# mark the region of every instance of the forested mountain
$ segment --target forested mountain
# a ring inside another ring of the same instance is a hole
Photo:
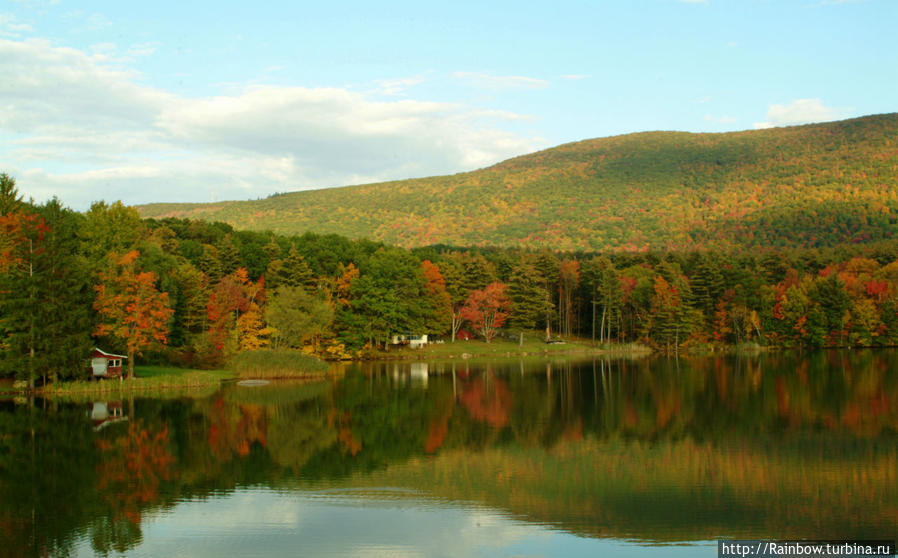
[[[144,217],[182,217],[226,222],[237,228],[296,234],[308,231],[363,237],[407,247],[440,243],[464,246],[498,246],[603,251],[679,250],[766,247],[817,247],[895,238],[898,227],[898,113],[821,124],[719,134],[697,134],[681,132],[648,132],[576,142],[509,160],[481,170],[453,175],[275,195],[263,200],[206,204],[152,204],[137,208]]]

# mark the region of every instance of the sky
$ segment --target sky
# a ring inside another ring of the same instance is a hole
[[[40,202],[54,196],[73,209],[86,210],[93,201],[154,202],[203,202],[264,197],[273,193],[461,172],[486,167],[507,158],[582,139],[653,130],[720,132],[827,121],[898,111],[898,0],[634,0],[527,2],[420,2],[223,2],[73,2],[65,0],[0,0],[0,171],[15,177],[19,192]]]

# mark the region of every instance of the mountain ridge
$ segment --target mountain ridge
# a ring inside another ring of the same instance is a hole
[[[723,133],[645,132],[582,140],[515,157],[482,169],[448,175],[277,194],[264,199],[203,204],[150,204],[136,207],[144,218],[183,217],[226,222],[238,228],[298,234],[308,231],[374,239],[408,247],[440,243],[464,246],[511,246],[593,251],[767,247],[809,247],[892,239],[898,232],[898,112],[818,124]]]

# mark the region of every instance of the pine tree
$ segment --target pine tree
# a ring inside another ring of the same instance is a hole
[[[298,251],[294,245],[290,249],[286,258],[282,260],[280,266],[276,267],[274,272],[269,278],[269,286],[273,288],[284,286],[289,286],[293,287],[297,286],[309,289],[313,289],[317,283],[316,279],[303,256]]]
[[[14,178],[5,173],[0,173],[0,216],[11,214],[19,210],[22,205],[22,196],[17,192],[16,183]]]
[[[42,243],[47,230],[45,221],[36,213],[20,210],[0,217],[0,230],[7,245],[4,250],[0,264],[0,340],[3,356],[0,360],[0,366],[6,373],[14,373],[21,379],[27,380],[30,388],[34,388],[34,382],[39,366],[36,343],[38,338],[39,320],[37,309],[41,296],[38,260],[43,249]]]
[[[546,313],[544,323],[546,330],[547,342],[551,336],[552,317],[555,306],[552,294],[557,290],[559,279],[559,273],[560,263],[557,257],[553,253],[546,250],[539,253],[536,257],[534,264],[542,279],[544,291],[546,294],[545,309]]]
[[[232,273],[241,265],[241,258],[237,248],[234,244],[230,235],[225,235],[216,245],[217,252],[219,263],[219,269],[222,276]]]
[[[512,302],[511,312],[509,320],[509,326],[514,329],[525,330],[534,330],[546,315],[548,296],[541,276],[535,267],[529,261],[523,260],[513,266],[509,279],[508,290],[508,295]]]
[[[717,302],[724,292],[724,281],[720,270],[721,266],[708,254],[696,255],[690,280],[690,285],[693,297],[694,306],[704,314],[706,323],[712,322]]]
[[[5,223],[4,234],[15,243],[7,265],[0,274],[0,315],[4,316],[0,322],[0,344],[3,348],[2,366],[17,373],[32,386],[38,374],[53,380],[77,375],[90,348],[88,307],[90,302],[86,268],[80,257],[75,233],[79,217],[73,211],[65,210],[55,198],[31,213],[20,212],[0,218]]]
[[[38,321],[37,351],[41,356],[40,361],[41,371],[53,381],[75,377],[82,373],[84,360],[89,353],[92,343],[90,336],[91,323],[89,309],[93,297],[86,260],[80,255],[76,234],[81,216],[63,206],[54,198],[39,209],[49,228],[44,240],[44,251],[40,259],[38,276],[40,302],[35,309]]]
[[[204,244],[202,254],[200,258],[199,265],[200,269],[207,275],[210,284],[216,284],[226,275],[222,270],[221,262],[218,249],[214,246],[209,244]]]

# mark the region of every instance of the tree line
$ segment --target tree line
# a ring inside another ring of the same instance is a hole
[[[439,246],[409,249],[333,235],[279,235],[268,232],[239,231],[226,224],[182,219],[143,220],[133,208],[97,201],[85,213],[73,212],[56,199],[40,204],[22,200],[11,177],[2,174],[0,190],[0,373],[34,382],[38,377],[48,381],[86,376],[85,361],[93,345],[147,359],[193,367],[220,367],[239,351],[295,349],[330,359],[358,358],[374,348],[385,348],[394,335],[431,334],[452,342],[460,333],[485,339],[535,330],[548,339],[579,337],[594,340],[597,344],[638,342],[668,353],[741,344],[788,347],[893,346],[898,342],[898,242],[888,241],[817,249],[615,253],[605,254]]]

